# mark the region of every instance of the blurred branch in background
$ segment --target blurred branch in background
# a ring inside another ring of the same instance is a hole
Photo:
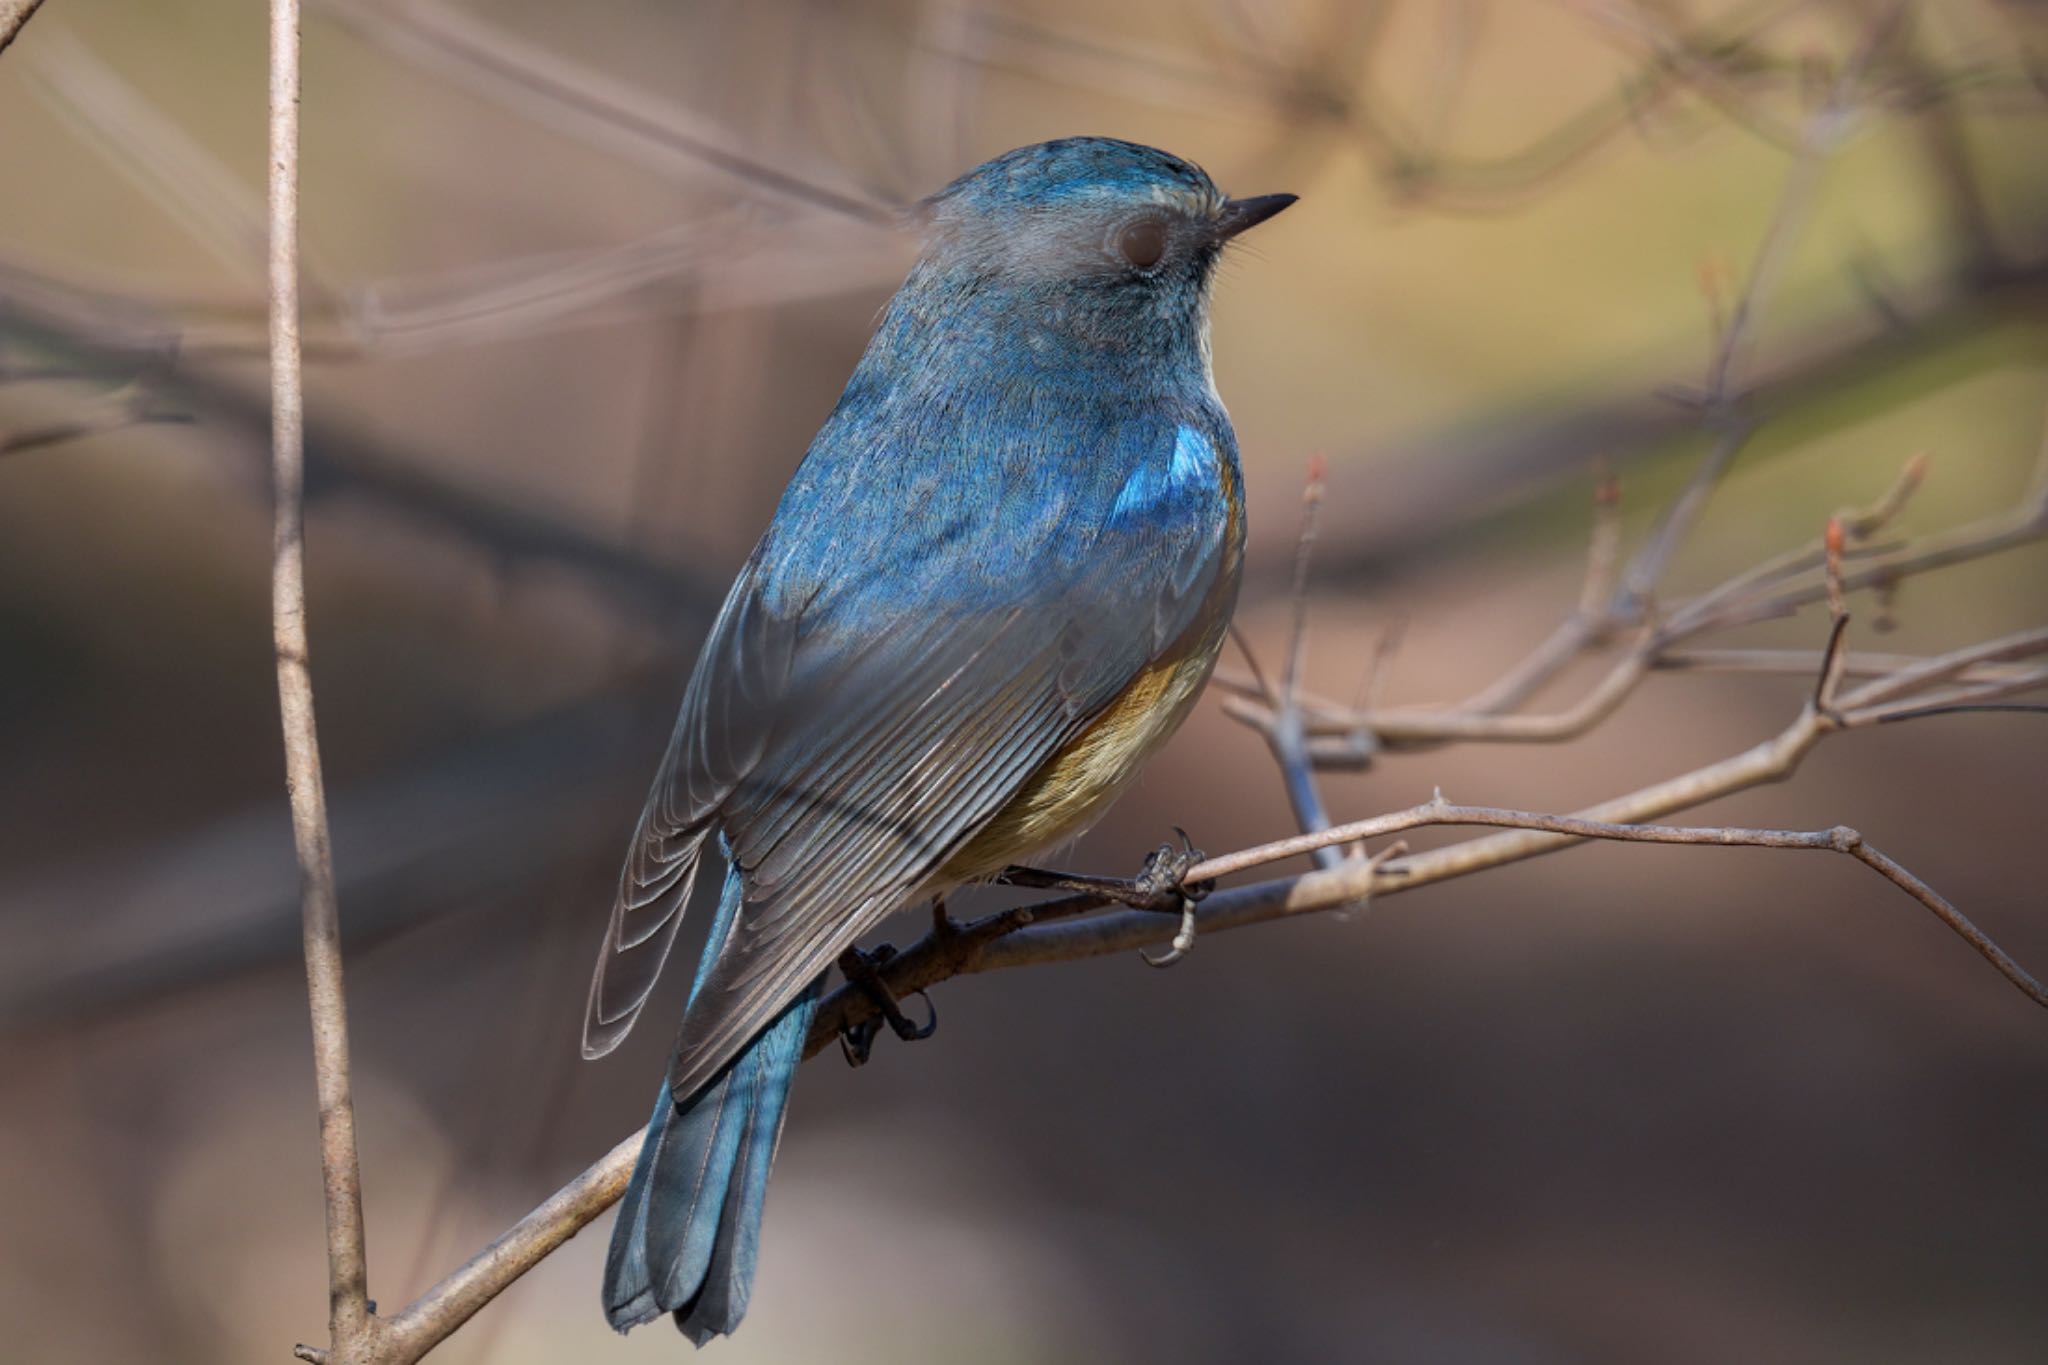
[[[1482,157],[1445,146],[1446,125],[1465,92],[1474,47],[1482,40],[1489,5],[1470,2],[1439,6],[1439,60],[1418,112],[1408,113],[1386,91],[1377,58],[1399,5],[1386,3],[1289,11],[1218,0],[1206,7],[1212,64],[1193,63],[1178,54],[1117,43],[1029,18],[984,11],[974,16],[982,43],[954,54],[1060,84],[1136,90],[1153,101],[1192,110],[1212,108],[1218,96],[1285,122],[1297,147],[1303,133],[1323,133],[1323,156],[1351,146],[1364,155],[1387,190],[1405,204],[1457,212],[1494,212],[1526,204],[1630,133],[1661,137],[1667,146],[1730,125],[1784,151],[1801,145],[1797,107],[1813,78],[1813,51],[1799,43],[1773,49],[1776,32],[1827,7],[1793,0],[1740,4],[1696,25],[1679,22],[1661,5],[1623,3],[1568,6],[1592,28],[1631,55],[1636,69],[1613,92],[1531,134],[1514,150]],[[1990,111],[2035,114],[2037,89],[2025,68],[1973,59],[1945,67],[1920,54],[1916,37],[1887,59],[1886,81],[1866,95],[1892,109],[1925,112],[1959,102]]]
[[[616,245],[473,265],[432,279],[386,281],[344,291],[319,270],[310,277],[317,314],[308,352],[326,361],[470,345],[587,321],[607,305],[626,302],[634,312],[672,309],[665,293],[633,299],[650,288],[716,269],[729,286],[736,261],[766,299],[785,301],[814,291],[841,292],[886,280],[901,264],[893,233],[902,208],[826,184],[829,172],[788,170],[755,157],[714,126],[673,104],[628,93],[618,83],[562,62],[480,21],[438,5],[335,6],[315,7],[428,71],[451,76],[517,115],[570,133],[657,172],[696,171],[685,183],[698,189],[708,167],[750,212],[726,210]],[[252,267],[261,219],[254,199],[232,174],[81,45],[61,32],[35,66],[41,95],[137,188],[217,258],[240,272]],[[0,304],[18,291],[24,312],[110,348],[221,357],[258,353],[262,346],[262,302],[255,298],[163,299],[75,281],[43,269],[15,263],[0,286]],[[835,223],[829,236],[812,219],[820,212]]]
[[[709,169],[746,197],[820,212],[874,227],[891,228],[907,206],[883,201],[841,182],[838,173],[827,167],[796,167],[764,157],[724,128],[673,103],[627,89],[605,73],[581,68],[490,23],[434,0],[383,0],[367,5],[315,0],[315,8],[409,63],[454,80],[519,116],[572,134],[598,150],[629,158],[653,173],[669,177],[685,170],[687,183],[693,183]]]
[[[1256,163],[1276,176],[1361,165],[1386,199],[1409,213],[1503,214],[1555,195],[1633,139],[1665,150],[1725,132],[1793,159],[1739,295],[1703,271],[1716,331],[1703,386],[1653,402],[1614,382],[1479,438],[1450,429],[1413,444],[1354,498],[1316,471],[1294,559],[1248,585],[1247,603],[1286,593],[1293,612],[1278,680],[1221,676],[1226,710],[1267,740],[1304,834],[1203,861],[1190,884],[1308,855],[1316,869],[1209,894],[1188,921],[1200,935],[1369,902],[1593,840],[1776,847],[1848,853],[1915,897],[2038,1004],[2042,987],[1940,894],[1849,831],[1643,824],[1790,774],[1835,732],[2005,706],[2048,687],[2048,628],[2033,626],[1926,654],[1851,649],[1844,594],[1870,591],[1884,610],[1900,582],[2048,536],[2048,456],[2009,507],[1931,534],[1886,538],[1937,464],[1915,455],[1888,491],[1820,536],[1683,595],[1665,587],[1675,559],[1766,415],[2006,320],[2039,321],[2048,287],[2035,224],[2001,220],[1968,119],[2040,118],[2048,85],[2021,8],[1740,2],[1707,17],[1652,3],[1570,4],[1560,14],[1625,65],[1617,86],[1490,149],[1460,141],[1505,13],[1491,4],[1266,7],[1221,0],[1192,9],[1193,53],[976,5],[921,4],[896,37],[912,58],[889,100],[799,78],[817,144],[796,150],[440,0],[315,1],[314,11],[430,86],[464,91],[521,128],[546,128],[687,200],[661,227],[576,218],[572,244],[484,246],[462,264],[352,278],[315,252],[307,277],[306,358],[334,367],[881,290],[901,272],[907,185],[926,189],[960,165],[977,84],[992,72],[1201,116],[1234,116],[1265,137]],[[0,245],[0,399],[44,383],[69,413],[0,427],[0,457],[133,426],[201,417],[226,436],[207,445],[254,492],[253,430],[269,413],[247,363],[265,353],[267,303],[255,290],[260,201],[228,164],[92,50],[45,21],[6,69],[29,72],[42,105],[230,277],[215,289],[135,283]],[[1711,448],[1629,552],[1618,474],[1600,478],[1578,601],[1547,640],[1488,685],[1452,704],[1386,706],[1380,696],[1397,644],[1383,637],[1358,704],[1307,691],[1311,555],[1319,534],[1325,577],[1356,576],[1407,556],[1602,453],[1623,468],[1678,431],[1703,432]],[[638,696],[632,676],[338,794],[335,816],[353,951],[427,920],[477,912],[606,830],[600,812]],[[130,1007],[286,956],[274,821],[245,812],[117,863],[101,857],[35,887],[7,922],[0,1018],[46,1024]],[[1761,744],[1564,816],[1435,801],[1365,821],[1335,822],[1318,777],[1465,743],[1561,743],[1595,731],[1661,672],[1778,674],[1819,680],[1795,720]],[[622,534],[593,530],[551,501],[504,489],[489,466],[460,475],[350,425],[337,408],[307,432],[305,498],[335,497],[482,558],[492,573],[563,563],[611,617],[693,638],[723,582],[657,557],[638,513]],[[1897,286],[1874,258],[1846,261],[1864,287],[1853,305],[1751,354],[1832,157],[1879,122],[1910,125],[1929,191],[1943,205],[1945,269]],[[962,974],[1114,954],[1183,937],[1171,917],[1073,895],[954,923],[940,907],[931,932],[879,968],[898,996]],[[411,1306],[380,1318],[363,1309],[340,1360],[416,1360],[618,1197],[639,1138],[635,1134]],[[1815,648],[1751,648],[1721,636],[1826,601],[1835,627]],[[682,446],[680,407],[656,376],[637,450],[657,459]],[[842,989],[821,1011],[811,1051],[877,1022],[869,997]],[[1424,12],[1433,27],[1426,82],[1387,57],[1397,26]],[[1501,829],[1420,854],[1365,841],[1450,824]],[[1535,706],[1570,667],[1597,659],[1602,676],[1557,710]],[[35,6],[0,2],[0,49]],[[831,15],[807,15],[806,43],[831,47]],[[65,928],[86,902],[104,910],[91,937]],[[1980,23],[2009,42],[1956,34]]]
[[[445,277],[341,287],[316,275],[315,295],[329,315],[312,320],[308,353],[326,361],[465,345],[566,325],[614,303],[634,312],[673,312],[673,292],[649,287],[716,270],[726,306],[750,295],[769,301],[882,285],[902,265],[892,232],[904,205],[849,186],[837,171],[766,156],[714,122],[549,53],[496,25],[432,0],[353,6],[319,0],[314,9],[404,61],[600,151],[731,205],[721,212],[617,245],[468,267]],[[1333,125],[1361,138],[1379,171],[1408,202],[1452,209],[1501,192],[1512,202],[1552,186],[1590,151],[1643,124],[1647,111],[1678,90],[1697,94],[1710,114],[1812,157],[1815,120],[1792,117],[1822,62],[1800,38],[1783,54],[1765,46],[1773,31],[1815,7],[1781,2],[1747,5],[1689,35],[1651,5],[1586,6],[1592,28],[1643,49],[1642,70],[1615,101],[1569,117],[1516,154],[1472,163],[1428,144],[1372,95],[1372,54],[1394,5],[1325,8],[1329,31],[1278,34],[1266,13],[1219,3],[1209,14],[1221,68],[1198,67],[1008,16],[967,9],[963,22],[928,25],[916,41],[947,43],[936,55],[967,66],[1017,64],[1046,81],[1110,83],[1125,91],[1134,75],[1166,82],[1141,91],[1163,101],[1177,84],[1183,102],[1236,92],[1289,119],[1289,150],[1303,146],[1303,130]],[[40,55],[43,92],[140,188],[225,261],[246,249],[250,201],[226,172],[74,42]],[[49,268],[0,256],[0,321],[12,310],[78,343],[194,360],[260,351],[260,300],[162,298],[67,279]],[[1871,51],[1855,59],[1864,107],[1901,113],[1937,127],[1958,104],[2040,115],[2039,93],[2024,71],[1970,59],[1949,67],[1924,54],[1901,6],[1868,29]],[[1951,131],[1934,138],[1941,185],[1959,198],[1958,220],[1974,225],[1964,288],[2036,279],[2042,264],[2009,262],[1991,239],[1967,152]],[[1444,80],[1455,79],[1484,7],[1464,4],[1446,12]],[[1438,90],[1433,105],[1447,109],[1455,92]],[[1943,304],[1923,299],[1921,318]]]
[[[294,918],[298,876],[285,817],[274,801],[220,818],[157,846],[129,849],[10,888],[8,915],[0,920],[0,1030],[48,1029],[105,1018],[300,956],[302,947]],[[631,772],[632,713],[652,699],[629,692],[555,710],[373,781],[337,790],[330,806],[341,898],[351,905],[345,941],[351,952],[366,952],[427,921],[485,913],[585,845],[610,839],[602,798]],[[94,905],[94,935],[67,932],[79,904]]]
[[[1650,673],[1656,670],[1802,672],[1814,667],[1819,656],[1785,651],[1681,651],[1676,647],[1711,633],[1788,615],[1826,597],[1825,551],[1818,538],[1670,607],[1637,627],[1605,675],[1574,705],[1562,711],[1530,714],[1519,709],[1574,658],[1611,641],[1616,628],[1603,613],[1591,620],[1575,610],[1562,631],[1474,698],[1456,706],[1359,710],[1320,698],[1303,698],[1308,758],[1317,768],[1362,769],[1383,752],[1426,749],[1456,742],[1547,743],[1575,739],[1612,714]],[[1902,542],[1867,544],[1903,506],[1928,469],[1925,456],[1910,459],[1890,491],[1867,509],[1845,511],[1839,519],[1855,549],[1844,581],[1849,588],[1889,593],[1911,576],[2048,537],[2048,443],[2035,477],[2010,508],[1974,523]],[[1284,717],[1257,679],[1224,675],[1218,682],[1238,695],[1225,704],[1227,712],[1271,737],[1281,732]],[[1968,668],[1963,685],[1988,689],[2038,678],[2038,673],[1999,669],[1988,655]],[[1850,654],[1844,664],[1854,675],[1891,674],[1929,661]]]
[[[73,415],[33,425],[0,428],[0,457],[138,425],[190,422],[189,414],[179,411],[166,411],[160,405],[162,401],[139,379],[98,395],[78,406]],[[85,377],[65,372],[29,371],[35,379],[65,379]],[[0,367],[0,385],[13,377]]]

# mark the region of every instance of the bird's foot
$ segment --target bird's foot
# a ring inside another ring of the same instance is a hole
[[[1181,845],[1164,844],[1148,855],[1137,877],[1122,879],[1017,866],[1007,868],[996,880],[1008,885],[1091,894],[1134,909],[1182,915],[1186,904],[1202,900],[1214,889],[1213,879],[1186,885],[1186,873],[1207,859],[1205,853],[1193,847],[1185,831],[1176,828]]]
[[[1011,866],[997,879],[1009,885],[1082,892],[1136,909],[1178,915],[1181,922],[1167,952],[1158,956],[1142,954],[1149,966],[1168,967],[1183,958],[1192,947],[1196,928],[1196,905],[1215,889],[1213,879],[1187,884],[1187,873],[1207,859],[1204,853],[1194,847],[1186,831],[1176,828],[1181,845],[1164,844],[1148,855],[1138,875],[1128,880]]]
[[[1174,827],[1181,842],[1178,848],[1166,843],[1149,854],[1135,882],[1150,893],[1150,902],[1137,908],[1187,913],[1214,890],[1216,884],[1214,878],[1192,883],[1185,882],[1187,874],[1206,860],[1206,854],[1193,846],[1185,830]]]
[[[915,1024],[906,1016],[882,979],[878,969],[897,955],[892,945],[882,944],[870,952],[851,946],[839,957],[838,966],[848,982],[861,991],[878,1008],[878,1016],[847,1027],[839,1034],[842,1052],[850,1066],[859,1067],[868,1060],[873,1043],[885,1023],[900,1040],[917,1041],[933,1036],[937,1025],[936,1009],[922,989],[914,993],[925,1002],[928,1017],[924,1025]],[[938,914],[944,914],[942,902]]]

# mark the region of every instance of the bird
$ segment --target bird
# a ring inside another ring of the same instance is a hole
[[[612,1052],[640,1015],[673,945],[699,868],[715,851],[727,869],[668,1068],[612,1232],[601,1297],[610,1325],[623,1332],[666,1313],[697,1346],[738,1326],[751,1294],[768,1179],[793,1079],[829,968],[890,913],[999,874],[1089,827],[1187,715],[1215,664],[1237,597],[1246,531],[1237,440],[1212,378],[1208,312],[1218,260],[1233,238],[1296,202],[1290,193],[1229,199],[1199,166],[1153,147],[1104,137],[1073,137],[1017,148],[976,167],[918,204],[923,247],[721,606],[687,683],[676,724],[634,833],[588,997],[583,1054]]]

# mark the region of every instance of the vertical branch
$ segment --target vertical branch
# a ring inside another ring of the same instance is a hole
[[[328,1251],[331,1350],[346,1355],[373,1330],[368,1306],[362,1206],[351,1093],[337,900],[309,668],[304,585],[304,439],[298,255],[298,167],[300,80],[298,0],[271,0],[269,115],[269,318],[275,512],[272,577],[273,631],[289,799],[301,878],[303,933],[315,1064]]]
[[[13,42],[20,30],[39,8],[44,0],[0,0],[0,53]]]
[[[1298,540],[1291,597],[1292,611],[1290,635],[1279,688],[1277,720],[1269,741],[1285,781],[1288,798],[1301,829],[1309,834],[1327,829],[1330,823],[1317,784],[1314,767],[1308,753],[1302,713],[1299,703],[1299,681],[1307,644],[1309,580],[1319,513],[1325,485],[1325,461],[1320,453],[1312,458],[1304,492],[1302,522]],[[1318,867],[1335,867],[1343,861],[1344,854],[1332,846],[1315,850],[1312,856]]]

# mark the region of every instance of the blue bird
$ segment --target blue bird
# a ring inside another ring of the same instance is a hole
[[[672,946],[699,865],[714,842],[728,869],[669,1068],[613,1231],[602,1290],[607,1318],[621,1332],[667,1311],[695,1344],[732,1331],[747,1309],[768,1177],[789,1091],[828,968],[891,911],[981,879],[1086,829],[1185,717],[1215,663],[1237,595],[1245,530],[1237,443],[1211,378],[1208,311],[1213,270],[1227,241],[1294,202],[1291,194],[1228,200],[1196,165],[1149,147],[1103,138],[1071,138],[1013,150],[971,171],[923,203],[927,242],[727,597],[699,657],[629,854],[589,997],[584,1055],[609,1053],[632,1027]]]

